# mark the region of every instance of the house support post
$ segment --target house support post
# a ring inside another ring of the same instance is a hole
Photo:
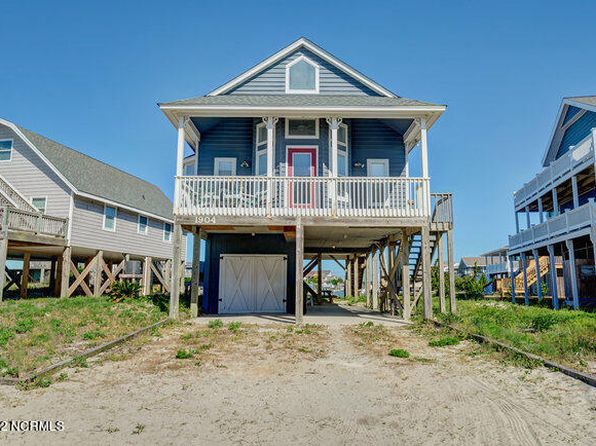
[[[346,267],[345,290],[345,295],[348,296],[353,296],[353,290],[352,292],[353,287],[352,283],[353,271],[353,260],[351,256],[348,256],[346,262]]]
[[[367,308],[371,308],[372,303],[371,286],[372,276],[371,272],[372,268],[372,259],[371,261],[372,251],[368,251],[366,259],[366,282],[365,289],[367,300]]]
[[[575,257],[574,244],[573,240],[571,239],[565,241],[566,246],[569,253],[570,276],[572,293],[572,306],[575,310],[579,308],[579,297],[577,277]]]
[[[151,295],[152,291],[152,278],[151,265],[153,261],[151,257],[145,257],[143,264],[143,296],[147,296]]]
[[[550,288],[552,301],[552,305],[553,309],[558,310],[559,308],[558,294],[557,281],[557,274],[555,260],[554,249],[554,245],[548,245],[547,248],[549,256],[550,283]]]
[[[60,297],[68,297],[69,281],[70,276],[71,256],[72,251],[70,246],[66,246],[64,250],[62,256],[61,268],[60,285]]]
[[[439,304],[441,313],[446,313],[445,290],[444,264],[443,247],[443,236],[442,232],[438,232],[436,238],[437,236],[437,246],[438,262],[439,284]]]
[[[372,275],[371,293],[372,299],[372,309],[379,310],[379,280],[378,261],[378,257],[380,254],[380,250],[374,247],[371,255],[372,263],[371,275]]]
[[[401,260],[401,279],[403,298],[403,315],[404,320],[409,320],[411,316],[410,280],[409,260],[410,250],[409,236],[403,232],[400,244]]]
[[[104,262],[103,259],[103,251],[100,250],[97,254],[95,258],[95,267],[93,281],[93,295],[97,296],[101,295],[102,275],[103,265]]]
[[[25,253],[23,257],[23,264],[21,277],[20,294],[20,298],[23,299],[27,298],[28,293],[29,277],[30,267],[30,263],[31,253]]]
[[[421,249],[422,261],[423,287],[423,315],[424,319],[432,319],[433,314],[432,305],[431,280],[430,237],[429,225],[428,223],[421,227],[422,239]]]
[[[303,322],[303,281],[304,279],[303,274],[304,252],[304,228],[300,219],[299,219],[296,225],[296,257],[295,261],[296,265],[295,270],[296,270],[295,297],[295,324],[300,326]]]
[[[181,253],[182,233],[181,225],[175,221],[173,235],[172,266],[170,288],[170,300],[169,317],[173,319],[178,318],[179,312],[180,284],[180,275],[181,271],[180,264]]]
[[[449,283],[449,288],[450,310],[451,314],[456,314],[457,310],[456,298],[455,279],[454,255],[453,236],[453,230],[449,229],[447,233],[447,253],[448,261]]]
[[[537,249],[533,249],[532,252],[535,264],[536,276],[536,280],[538,300],[542,301],[543,296],[542,289],[542,281],[540,273],[539,254]]]
[[[514,263],[513,256],[509,256],[509,267],[510,271],[509,272],[511,284],[511,293],[512,303],[515,304],[516,302],[516,295],[515,282],[516,276],[514,268]]]
[[[521,252],[520,255],[522,266],[523,274],[524,296],[525,306],[529,305],[529,293],[527,275],[527,264],[526,257],[525,253]]]
[[[7,257],[8,245],[8,239],[6,231],[5,233],[0,233],[0,303],[3,299],[3,293],[6,280],[6,274],[5,270]]]
[[[358,255],[356,255],[353,260],[353,264],[354,280],[353,290],[354,296],[358,297],[360,294],[360,285],[359,281],[360,277],[360,259]]]
[[[322,280],[323,282],[322,275],[322,254],[318,252],[317,257],[317,298],[320,302],[322,299]]]
[[[201,231],[200,227],[196,227],[193,236],[193,255],[192,260],[191,283],[191,301],[190,305],[191,313],[191,317],[198,317],[199,309],[198,303],[199,299],[200,264],[200,253]]]

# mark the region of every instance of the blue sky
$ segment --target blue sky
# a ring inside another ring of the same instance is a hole
[[[596,60],[594,56],[596,9],[593,1],[449,1],[287,2],[262,0],[258,2],[202,1],[147,1],[45,2],[4,0],[0,20],[3,63],[0,72],[0,115],[155,183],[172,196],[176,133],[156,106],[156,102],[204,94],[301,36],[307,37],[399,95],[448,105],[448,110],[429,134],[429,154],[432,190],[454,192],[456,225],[456,256],[475,255],[504,244],[514,229],[512,193],[537,172],[562,96],[596,94]]]

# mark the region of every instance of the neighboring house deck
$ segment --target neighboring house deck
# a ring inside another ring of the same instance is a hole
[[[580,304],[593,305],[596,294],[595,244],[596,240],[596,210],[594,202],[596,195],[595,151],[596,147],[596,96],[582,96],[563,99],[542,163],[542,168],[535,177],[514,193],[514,202],[517,233],[509,237],[509,256],[512,260],[519,259],[525,277],[530,257],[537,266],[541,256],[548,257],[551,264],[556,265],[555,257],[562,257],[566,303],[574,308],[578,308]],[[554,295],[553,304],[558,309],[561,286],[557,286],[556,268],[551,268],[547,278],[538,274],[537,280],[539,285],[546,280],[550,294]],[[524,294],[527,303],[530,290],[525,285]],[[542,286],[537,286],[538,297],[542,298]]]
[[[408,316],[420,296],[424,294],[424,315],[431,317],[430,258],[437,250],[444,258],[446,234],[450,262],[453,266],[451,232],[454,227],[451,194],[431,194],[427,134],[447,107],[398,96],[303,37],[205,96],[160,103],[159,107],[178,131],[174,208],[175,220],[174,238],[175,246],[182,227],[206,239],[206,263],[205,292],[200,306],[193,292],[193,309],[211,313],[267,311],[295,313],[299,321],[304,310],[303,277],[325,258],[340,259],[346,266],[347,292],[368,294],[371,307],[382,310],[392,307]],[[257,286],[242,278],[245,273],[267,284],[268,295],[261,299]],[[417,177],[410,172],[410,160],[416,152],[420,157],[421,169]],[[312,261],[303,269],[303,257]]]
[[[104,293],[124,270],[127,261],[143,261],[147,274],[143,276],[145,291],[149,292],[153,281],[160,282],[165,289],[169,289],[169,275],[172,251],[171,237],[173,221],[172,203],[156,186],[13,123],[0,119],[0,271],[0,299],[4,290],[16,285],[22,297],[26,297],[30,264],[32,260],[50,260],[50,292],[55,295],[68,296],[81,293],[89,295]],[[6,267],[6,259],[23,261],[23,270],[15,271]]]

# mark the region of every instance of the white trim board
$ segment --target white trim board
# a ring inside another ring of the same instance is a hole
[[[341,61],[320,47],[309,41],[308,39],[302,37],[274,54],[228,82],[209,93],[208,96],[216,96],[225,93],[241,84],[253,76],[272,65],[278,62],[293,52],[301,48],[306,49],[319,57],[365,85],[372,90],[384,96],[391,97],[397,97],[395,94],[373,81]]]

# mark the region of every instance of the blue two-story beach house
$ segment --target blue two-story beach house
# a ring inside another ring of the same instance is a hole
[[[197,280],[193,279],[192,310],[214,314],[264,312],[295,313],[299,323],[306,308],[304,293],[321,294],[303,283],[303,276],[327,258],[345,262],[347,294],[367,294],[371,309],[401,311],[407,318],[421,295],[425,316],[431,316],[430,259],[436,250],[444,257],[444,238],[448,238],[449,266],[453,266],[451,195],[430,193],[427,133],[447,107],[400,97],[303,37],[206,95],[158,104],[178,132],[175,201],[174,250],[178,249],[182,228],[195,234],[195,265],[198,265],[199,239],[206,239],[206,262],[203,299],[199,304]],[[409,161],[417,147],[422,161],[419,176],[410,176]],[[177,314],[177,277],[172,278],[172,314]],[[441,267],[442,307],[445,311],[445,285]],[[456,305],[451,294],[451,310]]]
[[[515,281],[523,282],[524,296],[527,304],[530,291],[528,285],[529,280],[537,281],[536,289],[538,297],[542,298],[542,283],[547,282],[554,308],[559,308],[559,298],[564,296],[566,303],[576,309],[582,304],[594,305],[596,293],[595,250],[596,236],[596,207],[594,201],[596,194],[595,162],[596,132],[596,96],[567,97],[562,101],[552,134],[543,158],[542,169],[537,175],[514,194],[516,233],[509,237],[509,255],[511,262],[518,258],[521,262],[521,276]],[[564,290],[558,288],[556,260],[560,255],[563,259]],[[516,287],[512,287],[514,301]]]

